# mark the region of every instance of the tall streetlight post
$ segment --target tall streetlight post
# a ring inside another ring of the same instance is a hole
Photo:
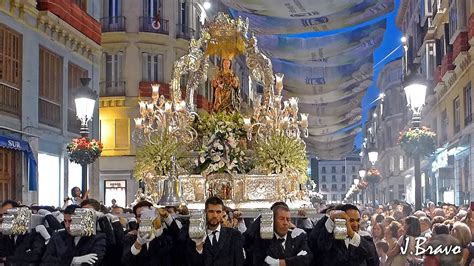
[[[419,75],[418,75],[416,71],[411,71],[410,75],[406,77],[404,82],[405,84],[404,89],[408,105],[413,112],[412,119],[412,126],[415,128],[419,128],[421,121],[421,111],[423,106],[425,102],[426,92],[427,87],[425,84],[425,79]],[[421,169],[420,154],[416,152],[413,156],[414,163],[415,191],[415,210],[421,210],[422,206],[421,176]],[[429,184],[425,184],[426,186]]]
[[[355,178],[353,181],[353,183],[355,187],[356,189],[360,181],[359,179]],[[357,195],[353,196],[355,197],[355,200],[354,200],[357,205]]]
[[[378,151],[374,149],[372,149],[368,151],[368,158],[372,165],[373,168],[375,164],[378,159]],[[376,193],[375,192],[375,183],[373,180],[369,183],[371,183],[372,197],[373,202],[372,203],[374,207],[376,207],[375,198]]]
[[[363,180],[364,179],[366,174],[366,170],[364,169],[360,169],[359,172],[360,181],[359,182]],[[362,190],[361,193],[361,203],[364,204],[364,190]]]
[[[75,96],[76,114],[81,123],[80,133],[82,137],[88,137],[89,133],[88,123],[92,120],[95,104],[98,97],[97,93],[91,89],[88,85],[91,79],[89,78],[80,78],[81,86],[77,92]],[[82,195],[85,195],[87,188],[87,164],[81,164],[82,170],[82,184],[81,188]]]

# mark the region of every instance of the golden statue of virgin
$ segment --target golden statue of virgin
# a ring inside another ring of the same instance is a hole
[[[225,112],[230,113],[234,111],[239,111],[240,107],[240,100],[239,79],[231,69],[231,60],[226,58],[222,59],[222,67],[218,72],[216,76],[212,81],[211,85],[214,91],[214,98],[212,111],[215,113],[221,112]]]

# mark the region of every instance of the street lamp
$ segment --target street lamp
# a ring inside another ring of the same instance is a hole
[[[364,179],[366,174],[366,170],[364,169],[360,169],[359,171],[359,175],[360,179],[359,182],[363,180]],[[362,188],[361,193],[361,203],[364,204],[364,191]]]
[[[88,122],[92,120],[95,104],[98,97],[97,93],[91,89],[88,85],[91,79],[89,78],[80,78],[81,86],[75,95],[76,114],[81,123],[80,133],[82,137],[88,137],[89,133]],[[87,188],[87,164],[81,164],[82,170],[82,195],[85,195]]]
[[[404,89],[406,95],[407,103],[413,113],[412,120],[412,126],[416,128],[420,126],[421,118],[421,111],[425,101],[427,85],[425,84],[426,80],[414,70],[416,68],[412,68],[410,74],[405,78],[404,83],[405,84]],[[414,161],[415,191],[415,210],[421,210],[422,206],[421,176],[420,165],[420,153],[413,153]]]
[[[372,165],[376,165],[375,164],[378,159],[378,151],[376,150],[370,150],[368,153],[368,158]]]

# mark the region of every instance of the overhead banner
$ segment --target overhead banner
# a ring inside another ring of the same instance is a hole
[[[265,53],[271,58],[276,58],[295,61],[309,61],[314,64],[322,66],[340,65],[347,64],[354,62],[362,55],[372,54],[374,50],[378,47],[383,39],[386,26],[385,18],[376,23],[357,29],[341,33],[330,35],[314,37],[299,38],[277,35],[261,36],[258,38],[259,42],[259,46],[263,48]]]
[[[258,0],[260,1],[252,0],[222,0],[223,3],[233,9],[263,16],[268,16],[291,19],[306,18],[313,18],[327,15],[349,9],[363,2],[363,0],[334,0],[330,1],[324,0]]]
[[[360,3],[334,13],[329,14],[322,16],[321,15],[310,18],[285,18],[263,15],[257,15],[254,10],[248,9],[247,12],[234,9],[232,11],[234,17],[242,16],[243,18],[248,17],[250,23],[249,30],[257,34],[269,35],[276,34],[287,34],[326,31],[349,27],[368,21],[386,14],[394,9],[394,0],[361,0]],[[265,0],[270,4],[273,0]],[[327,1],[328,4],[334,1]]]
[[[310,116],[308,117],[309,123],[309,128],[319,129],[331,126],[335,126],[345,124],[351,124],[356,121],[361,119],[361,115],[360,114],[362,109],[360,108],[354,108],[358,110],[353,110],[345,115],[341,116]]]
[[[316,95],[307,95],[295,93],[292,93],[284,91],[283,95],[288,98],[291,97],[298,97],[300,103],[315,103],[315,104],[335,102],[345,98],[354,97],[360,93],[366,91],[370,84],[365,84],[362,86],[352,86],[344,90],[336,90],[332,92],[326,94]]]
[[[347,123],[343,123],[335,125],[324,127],[315,128],[313,127],[308,128],[310,136],[322,136],[334,134],[344,129],[345,128],[350,128],[357,125],[361,123],[361,119],[353,119]]]
[[[372,64],[372,57],[368,61],[363,61],[357,64],[351,64],[333,67],[311,67],[295,64],[291,64],[284,62],[275,60],[272,62],[274,73],[285,73],[284,85],[289,87],[298,88],[305,85],[322,85],[344,81],[344,78],[351,78],[361,81],[371,78],[373,65]]]
[[[311,104],[299,103],[299,112],[306,113],[323,116],[329,116],[333,115],[335,116],[344,115],[349,112],[354,108],[359,107],[364,93],[361,93],[354,97],[346,98],[342,100],[336,102],[320,104]]]
[[[284,90],[288,92],[300,94],[305,95],[318,95],[330,93],[337,90],[343,90],[349,87],[357,85],[369,87],[372,83],[372,71],[367,79],[359,81],[351,77],[344,77],[340,80],[335,82],[323,85],[311,85],[295,87],[290,86],[284,79]]]
[[[348,138],[353,136],[358,133],[362,131],[360,127],[357,127],[345,132],[338,132],[333,134],[318,136],[309,135],[310,142],[315,141],[327,142],[336,141],[342,141],[348,139]]]

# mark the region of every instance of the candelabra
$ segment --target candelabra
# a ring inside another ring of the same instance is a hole
[[[152,84],[152,101],[139,101],[140,113],[140,117],[135,118],[136,129],[133,135],[134,141],[139,142],[148,142],[155,143],[155,137],[160,137],[167,135],[177,138],[177,139],[186,143],[191,143],[197,136],[197,132],[192,126],[193,121],[197,115],[197,113],[190,111],[185,101],[184,100],[176,102],[165,99],[164,95],[159,95],[159,84]]]
[[[304,137],[308,137],[308,113],[300,113],[300,119],[298,119],[298,98],[294,97],[289,98],[289,100],[282,101],[283,78],[284,74],[278,72],[275,76],[275,85],[276,91],[275,96],[270,98],[267,104],[262,105],[260,95],[256,100],[252,117],[244,117],[244,126],[247,132],[247,138],[252,141],[252,135],[256,134],[257,140],[273,134],[284,134],[291,138],[299,138],[302,132]]]

